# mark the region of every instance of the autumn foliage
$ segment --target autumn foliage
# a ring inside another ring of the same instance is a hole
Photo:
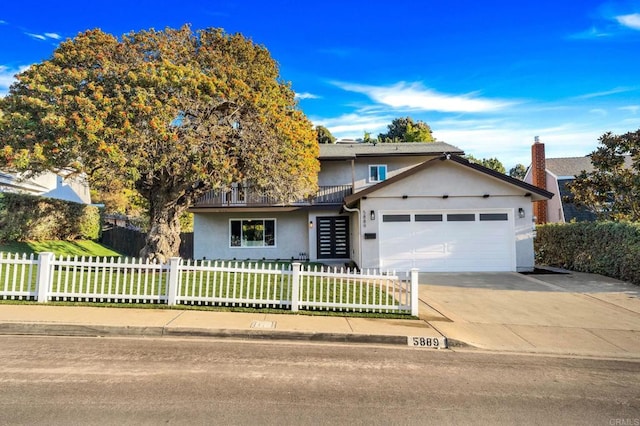
[[[87,173],[93,186],[106,188],[116,184],[137,190],[148,202],[151,227],[142,256],[160,260],[177,253],[179,242],[179,216],[198,198],[209,190],[227,188],[234,182],[245,180],[283,201],[300,198],[315,192],[318,168],[316,136],[311,123],[297,107],[291,87],[280,79],[278,67],[266,49],[238,34],[230,35],[219,29],[193,30],[186,26],[179,29],[153,30],[130,33],[119,38],[96,29],[88,31],[60,44],[50,59],[34,65],[19,75],[8,95],[0,100],[0,168],[18,171],[68,170]]]

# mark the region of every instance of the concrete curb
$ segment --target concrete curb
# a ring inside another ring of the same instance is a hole
[[[273,340],[288,340],[318,342],[357,343],[398,345],[407,345],[407,336],[388,335],[352,334],[262,330],[223,329],[156,327],[114,326],[40,323],[0,323],[0,335],[33,335],[56,336],[80,336],[91,337],[110,336],[189,337],[235,338],[240,339]]]
[[[87,337],[110,336],[151,336],[158,337],[163,335],[163,327],[134,327],[89,325],[67,324],[21,323],[0,323],[0,335],[28,335],[63,336],[83,336]]]

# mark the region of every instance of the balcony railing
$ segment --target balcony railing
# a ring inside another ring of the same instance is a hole
[[[196,203],[194,207],[230,207],[247,206],[251,207],[270,206],[298,206],[321,205],[338,205],[342,204],[344,197],[352,194],[352,185],[336,185],[334,186],[320,186],[316,194],[307,198],[284,203],[274,198],[267,196],[256,188],[249,186],[239,186],[227,191],[211,191],[199,199]]]

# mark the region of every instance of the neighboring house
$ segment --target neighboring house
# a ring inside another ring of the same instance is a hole
[[[194,258],[221,259],[302,259],[328,263],[355,263],[360,267],[405,270],[415,267],[423,271],[511,271],[530,270],[534,268],[532,201],[551,199],[551,193],[463,159],[459,148],[440,142],[427,143],[367,144],[363,143],[320,145],[321,170],[318,176],[319,191],[314,197],[282,205],[265,198],[248,186],[237,185],[227,193],[211,193],[199,200],[191,210],[194,214]]]
[[[0,192],[8,192],[29,194],[86,204],[91,204],[91,200],[89,186],[85,178],[79,177],[69,177],[66,175],[59,175],[52,172],[46,172],[34,177],[27,179],[23,179],[19,175],[3,173],[0,172]]]
[[[544,145],[537,138],[532,146],[532,163],[525,176],[524,181],[545,189],[555,195],[551,200],[534,203],[534,213],[538,224],[549,223],[562,223],[574,221],[592,221],[596,219],[596,215],[587,209],[576,206],[572,201],[573,197],[567,185],[573,181],[583,171],[592,172],[594,168],[590,156],[555,158],[546,158]],[[631,155],[624,159],[630,168],[632,162]]]

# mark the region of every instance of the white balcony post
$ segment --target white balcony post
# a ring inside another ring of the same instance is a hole
[[[55,257],[53,253],[49,252],[43,252],[38,255],[37,285],[37,302],[41,303],[45,303],[48,301],[48,297],[53,281],[53,262]]]
[[[294,313],[299,311],[300,282],[300,275],[301,263],[295,261],[292,265],[292,302],[291,309]]]
[[[418,294],[419,280],[418,276],[419,268],[412,268],[410,272],[411,282],[411,315],[417,317],[419,316],[419,303]]]
[[[169,276],[167,292],[168,300],[167,302],[169,306],[175,306],[177,301],[179,282],[180,267],[181,257],[171,257],[169,264]]]

